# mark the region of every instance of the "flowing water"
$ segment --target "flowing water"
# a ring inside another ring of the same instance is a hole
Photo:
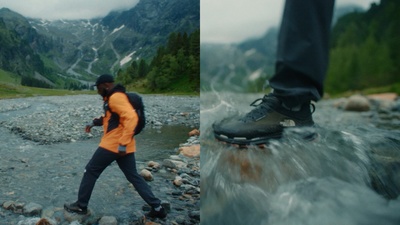
[[[61,217],[63,203],[71,202],[76,200],[79,186],[85,166],[98,146],[99,138],[95,138],[69,143],[63,143],[47,145],[41,145],[24,139],[4,128],[0,128],[0,150],[1,154],[0,175],[1,179],[0,186],[0,203],[7,201],[14,201],[24,203],[35,202],[46,208],[54,208]],[[140,215],[142,207],[145,203],[126,179],[116,163],[112,163],[102,174],[96,184],[89,206],[96,213],[116,216],[119,221],[132,221]],[[187,133],[192,129],[185,126],[165,126],[160,129],[153,129],[147,128],[137,138],[137,147],[136,158],[138,171],[144,168],[149,160],[160,162],[172,155],[177,155],[177,146],[187,140]],[[173,192],[161,184],[174,178],[174,174],[169,173],[164,170],[159,170],[155,176],[155,180],[150,185],[159,198],[168,201],[168,193]],[[18,214],[15,214],[6,219],[0,216],[0,223],[5,222],[17,221]]]
[[[323,101],[317,104],[314,119],[318,125],[315,131],[319,134],[316,140],[307,142],[298,137],[299,130],[288,130],[282,139],[274,141],[264,148],[251,147],[247,149],[239,149],[219,143],[214,139],[211,127],[213,122],[229,116],[245,113],[252,109],[247,105],[263,95],[211,93],[201,93],[201,141],[202,145],[201,160],[201,225],[234,225],[305,224],[309,225],[332,224],[400,224],[400,200],[397,196],[400,192],[400,131],[378,128],[372,124],[362,114],[345,112],[332,108],[331,104]]]

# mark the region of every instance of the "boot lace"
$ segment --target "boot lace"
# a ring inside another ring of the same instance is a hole
[[[259,119],[264,117],[266,114],[272,110],[278,101],[276,98],[270,95],[264,95],[264,97],[263,98],[259,98],[253,101],[250,105],[251,106],[256,107],[248,113],[242,118],[240,120],[244,122],[253,121],[255,121]]]
[[[264,95],[264,97],[263,98],[259,98],[253,101],[250,105],[251,106],[256,107],[248,113],[242,118],[239,120],[245,122],[254,121],[258,120],[264,117],[275,108],[282,103],[272,94],[267,94],[269,95]],[[311,113],[312,115],[315,111],[315,105],[312,103],[310,103],[311,109]]]

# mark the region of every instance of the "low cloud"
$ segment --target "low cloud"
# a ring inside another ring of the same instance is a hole
[[[279,26],[282,14],[284,4],[285,0],[253,0],[249,1],[239,0],[201,0],[201,9],[200,13],[201,27],[201,42],[206,43],[237,43],[247,39],[262,36],[271,26]],[[379,2],[379,0],[336,0],[336,5],[355,4],[367,9],[372,2]]]
[[[112,11],[133,8],[140,0],[115,0],[111,1],[97,0],[10,0],[0,0],[0,6],[8,8],[26,17],[46,19],[52,20],[57,19],[88,19],[105,16]]]

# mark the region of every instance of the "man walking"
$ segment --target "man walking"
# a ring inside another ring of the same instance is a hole
[[[125,88],[119,84],[114,84],[113,76],[106,74],[100,76],[96,82],[97,90],[98,94],[102,96],[104,101],[104,109],[105,113],[103,117],[93,120],[93,124],[86,126],[86,132],[90,132],[91,126],[103,126],[104,133],[99,146],[85,168],[85,171],[79,188],[78,199],[75,203],[65,204],[64,207],[67,211],[82,214],[86,214],[89,201],[95,184],[101,173],[115,160],[127,179],[135,188],[144,201],[151,206],[151,210],[146,216],[151,217],[164,218],[168,215],[165,210],[161,205],[161,201],[155,197],[145,180],[137,173],[135,155],[136,148],[134,134],[134,129],[138,122],[138,117],[128,99],[125,93]]]

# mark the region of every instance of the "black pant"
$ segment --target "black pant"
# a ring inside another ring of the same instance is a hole
[[[122,156],[99,147],[96,151],[87,165],[86,164],[84,175],[81,182],[78,195],[78,202],[81,207],[87,207],[94,187],[97,180],[100,175],[104,170],[107,167],[115,160],[129,182],[132,183],[136,190],[145,202],[151,206],[156,207],[160,205],[161,201],[155,197],[150,188],[146,182],[143,177],[138,174],[136,168],[136,163],[134,153],[132,153]]]
[[[334,4],[334,0],[286,0],[278,41],[277,58],[275,71],[275,75],[269,81],[270,85],[278,96],[289,99],[288,102],[284,102],[289,106],[294,106],[312,100],[317,101],[323,96],[323,83],[325,78],[328,65],[329,45],[329,40]]]

